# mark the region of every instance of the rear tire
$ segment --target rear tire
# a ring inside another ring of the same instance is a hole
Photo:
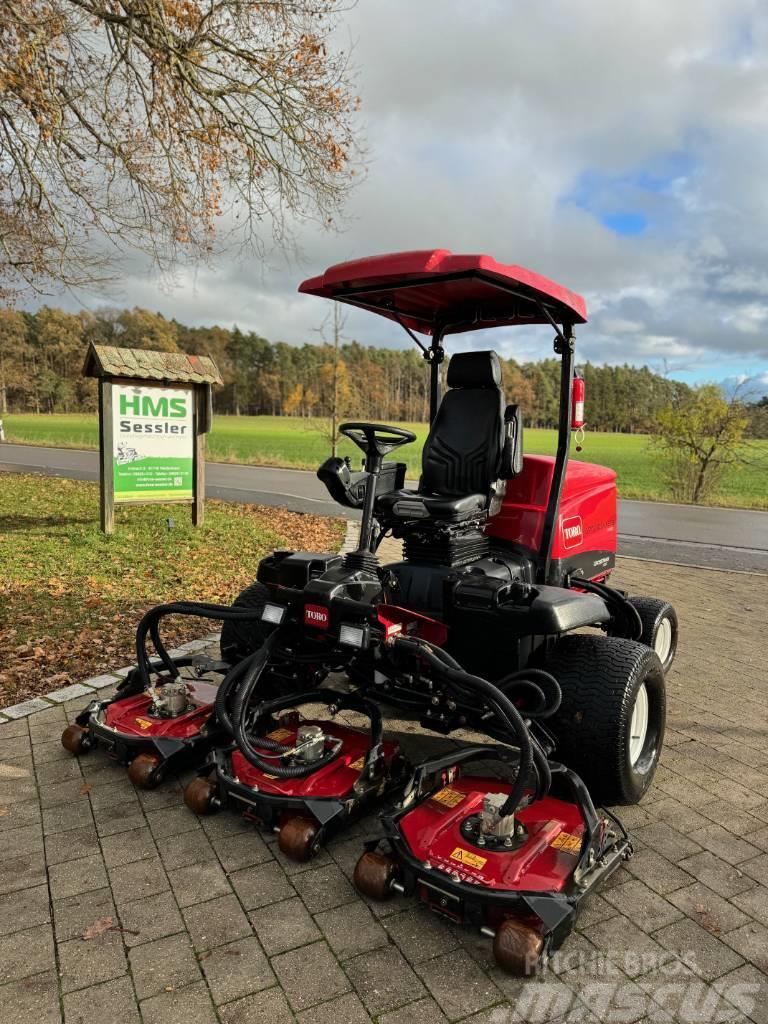
[[[674,606],[660,599],[649,597],[629,597],[629,602],[636,608],[643,626],[640,642],[652,648],[658,655],[665,673],[670,669],[676,654],[678,638],[678,621]]]
[[[265,636],[260,618],[244,621],[223,621],[220,644],[222,658],[233,666],[255,652],[262,646]],[[266,586],[258,582],[254,582],[242,591],[234,601],[232,607],[254,609],[260,613],[269,598],[269,592]]]
[[[623,638],[574,635],[560,639],[544,665],[559,681],[563,694],[561,708],[548,722],[557,739],[556,757],[582,777],[596,803],[611,804],[633,804],[639,802],[650,785],[659,762],[665,729],[666,709],[664,672],[657,654],[644,644]]]

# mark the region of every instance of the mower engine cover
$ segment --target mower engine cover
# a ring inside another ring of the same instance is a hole
[[[579,575],[589,579],[604,579],[614,569],[617,546],[617,512],[616,473],[611,469],[594,464],[571,460],[567,466],[554,540],[548,584],[562,585],[567,575]],[[555,463],[553,456],[525,455],[523,472],[509,481],[498,513],[489,519],[485,529],[487,535],[534,553],[540,551]]]

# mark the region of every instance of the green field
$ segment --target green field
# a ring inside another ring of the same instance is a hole
[[[315,469],[328,454],[328,444],[313,421],[281,417],[251,417],[217,416],[208,439],[209,460]],[[587,433],[583,452],[575,457],[609,466],[618,472],[620,494],[624,497],[655,500],[669,500],[658,455],[650,447],[647,435]],[[60,414],[54,415],[10,414],[3,417],[7,440],[24,443],[96,449],[98,445],[97,421],[95,414]],[[765,457],[760,465],[731,470],[724,478],[719,493],[712,497],[713,504],[750,508],[768,508],[768,442],[760,442]],[[525,435],[525,450],[530,453],[554,453],[555,431],[528,429]],[[410,475],[418,475],[421,443],[428,432],[425,424],[405,424],[417,433],[420,443],[404,447],[398,455],[408,462]],[[354,456],[357,465],[358,450],[344,439],[339,454]]]

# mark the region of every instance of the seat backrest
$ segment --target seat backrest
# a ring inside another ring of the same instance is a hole
[[[474,351],[455,355],[450,360],[447,376],[448,391],[444,395],[424,446],[422,458],[422,475],[419,487],[420,492],[451,496],[488,493],[499,476],[504,438],[504,397],[501,388],[501,366],[494,351]]]

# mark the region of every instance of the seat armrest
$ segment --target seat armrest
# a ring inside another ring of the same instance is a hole
[[[352,471],[344,458],[330,457],[318,469],[317,476],[324,483],[333,499],[344,506],[358,509],[363,507],[369,475],[366,471]],[[398,462],[384,462],[378,479],[377,496],[402,488],[405,480],[406,464]]]
[[[504,419],[504,438],[501,459],[500,477],[505,480],[513,478],[521,473],[523,469],[523,426],[522,411],[518,405],[508,405],[505,410]]]

